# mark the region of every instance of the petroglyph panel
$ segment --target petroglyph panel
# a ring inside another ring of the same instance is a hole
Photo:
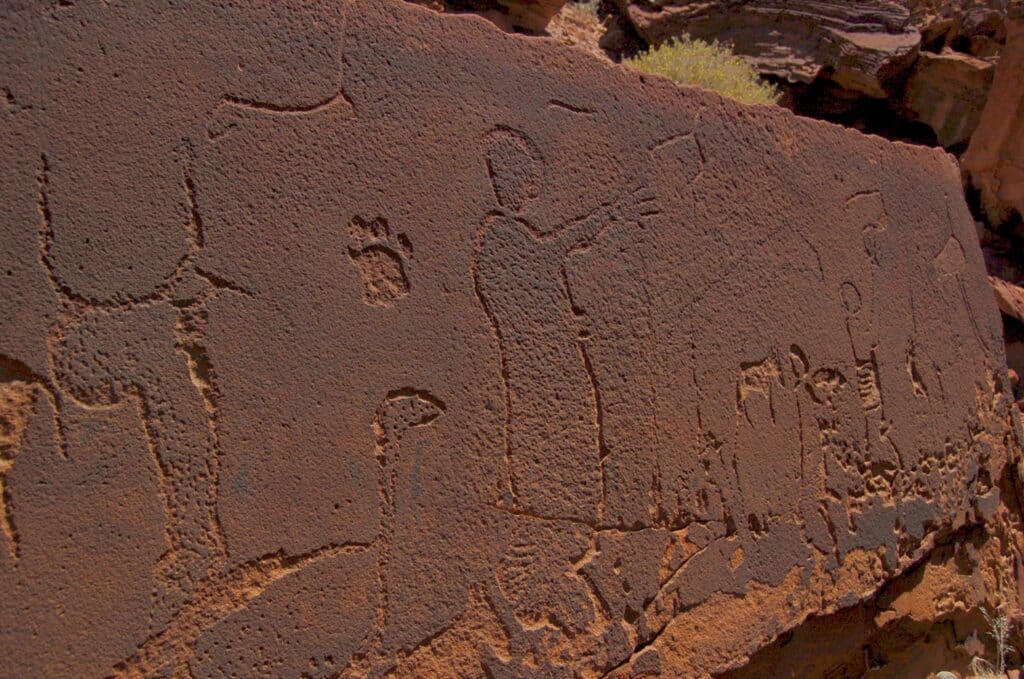
[[[229,8],[155,1],[135,3],[8,3],[0,13],[1,86],[15,105],[0,109],[3,197],[0,293],[0,676],[597,676],[611,671],[706,675],[729,668],[809,615],[824,615],[872,594],[925,555],[936,539],[991,515],[1014,440],[999,323],[954,167],[944,154],[884,142],[766,108],[751,109],[599,62],[550,42],[506,35],[474,17],[442,16],[396,0],[252,2]],[[791,602],[761,609],[762,626],[721,615],[715,637],[689,634],[690,656],[664,642],[687,614],[766,590]]]

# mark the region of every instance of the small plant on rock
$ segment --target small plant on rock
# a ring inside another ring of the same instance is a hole
[[[995,663],[978,657],[973,658],[968,668],[968,679],[1003,679],[1007,676],[1006,671],[1006,659],[1012,648],[1009,643],[1009,638],[1015,619],[1001,611],[992,613],[983,608],[981,612],[989,628],[987,633],[993,640],[996,651]],[[955,676],[948,672],[938,674],[936,679],[944,679],[943,674]]]
[[[730,48],[715,41],[709,43],[684,36],[642,53],[623,62],[643,72],[667,77],[681,84],[700,87],[747,104],[773,105],[777,103],[781,94],[775,86],[762,80],[756,70],[747,62],[732,52]]]
[[[1010,649],[1008,643],[1012,621],[1008,616],[1001,613],[991,614],[986,610],[983,609],[983,614],[986,621],[989,626],[989,634],[992,638],[996,647],[996,655],[995,670],[998,675],[1002,675],[1005,671],[1005,665],[1006,657]]]

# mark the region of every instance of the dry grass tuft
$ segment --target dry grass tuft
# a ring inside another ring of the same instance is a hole
[[[697,86],[747,104],[773,105],[777,103],[781,94],[775,86],[762,80],[756,70],[740,57],[736,56],[728,47],[715,41],[710,43],[685,37],[666,43],[623,62],[644,72],[667,77],[681,84]]]
[[[997,672],[991,663],[977,657],[973,659],[968,668],[969,674],[967,679],[1006,679],[1006,674],[1001,672]]]
[[[1015,622],[1016,618],[998,610],[993,613],[983,608],[982,613],[989,629],[987,635],[991,637],[995,645],[996,653],[996,662],[990,662],[982,658],[974,657],[968,667],[968,679],[1006,679],[1006,658],[1012,649],[1009,643],[1010,634]]]

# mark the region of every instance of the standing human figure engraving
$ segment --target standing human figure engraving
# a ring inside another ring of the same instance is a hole
[[[530,514],[592,522],[598,519],[601,486],[593,388],[577,345],[579,334],[564,271],[566,255],[593,242],[604,229],[619,221],[636,221],[656,212],[650,191],[632,190],[613,203],[604,204],[569,224],[531,224],[522,215],[527,204],[538,197],[543,183],[543,162],[537,147],[521,131],[496,126],[486,138],[486,163],[499,208],[486,217],[480,230],[473,270],[477,293],[497,336],[501,356],[506,415],[506,449],[512,506]]]
[[[586,551],[586,532],[599,525],[603,491],[599,429],[598,395],[581,348],[581,334],[565,270],[567,256],[594,243],[604,229],[623,221],[636,222],[656,212],[650,192],[630,189],[614,202],[604,204],[568,224],[531,224],[524,216],[524,208],[540,194],[545,170],[539,150],[524,133],[505,127],[496,127],[486,138],[486,165],[499,207],[483,219],[472,269],[477,295],[498,342],[505,410],[504,444],[509,486],[501,508],[516,514],[517,535],[495,573],[499,588],[521,622],[552,627],[571,637],[585,632],[596,618],[587,583],[572,570],[572,564]]]

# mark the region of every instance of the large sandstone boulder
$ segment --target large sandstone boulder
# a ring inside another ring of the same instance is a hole
[[[1005,10],[1008,0],[892,0],[910,11],[912,24],[921,32],[923,44],[930,48],[952,47],[960,52],[982,57],[994,56],[1005,39]]]
[[[962,668],[970,657],[911,652],[917,642],[972,634],[971,617],[998,594],[978,585],[1011,574],[1021,546],[1012,496],[1019,451],[996,310],[954,164],[944,153],[886,142],[769,108],[749,108],[604,63],[554,43],[504,34],[480,18],[448,16],[393,0],[192,4],[154,0],[126,5],[7,3],[0,17],[1,110],[0,419],[0,676],[595,676],[704,676],[745,667],[796,666],[779,642],[834,614],[871,612],[870,625],[836,627],[858,662],[878,659],[865,649],[883,636],[889,670]],[[1017,604],[1011,575],[1001,599]]]
[[[1007,40],[995,72],[990,96],[982,114],[977,131],[974,135],[963,159],[963,165],[973,185],[979,190],[982,206],[990,222],[1000,224],[1024,213],[1024,3],[1018,2],[1011,6]]]
[[[498,4],[507,12],[513,24],[537,32],[542,31],[568,0],[497,0]]]
[[[922,46],[937,50],[947,43],[969,53],[990,56],[998,47],[1002,26],[999,0],[678,0],[615,0],[620,12],[626,15],[642,38],[654,45],[683,34],[732,44],[736,52],[749,58],[759,71],[795,83],[808,83],[822,76],[845,88],[874,98],[885,98],[895,83],[913,65]]]
[[[927,124],[935,133],[937,142],[944,147],[954,147],[968,141],[978,126],[989,92],[993,76],[994,66],[991,62],[950,50],[946,50],[939,54],[923,52],[915,65],[906,85],[903,104],[910,111],[913,118]]]

